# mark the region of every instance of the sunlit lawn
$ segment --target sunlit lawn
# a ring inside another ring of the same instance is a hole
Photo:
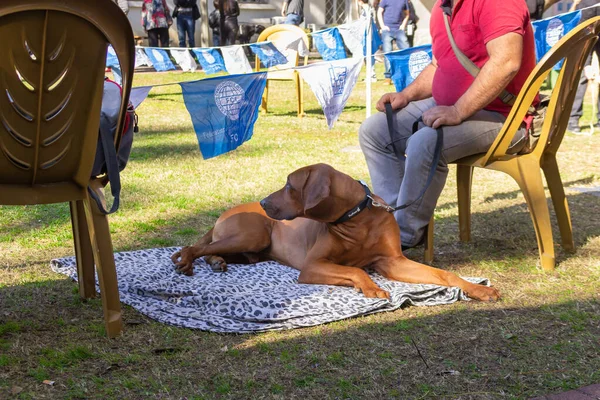
[[[434,265],[468,276],[487,276],[503,292],[504,300],[494,304],[460,302],[449,306],[411,308],[298,330],[248,335],[222,335],[167,326],[148,319],[125,306],[125,334],[114,340],[105,339],[100,300],[80,302],[75,284],[49,270],[50,259],[73,254],[71,227],[67,204],[23,207],[0,207],[0,397],[35,398],[252,398],[353,398],[372,399],[395,398],[526,398],[600,382],[600,197],[575,190],[600,186],[600,133],[589,137],[567,134],[557,157],[569,200],[577,251],[573,254],[563,252],[553,216],[558,269],[551,273],[541,273],[534,231],[524,200],[516,184],[503,174],[478,170],[475,174],[472,203],[472,242],[459,242],[454,167],[436,209]],[[365,117],[365,83],[359,81],[335,127],[330,130],[312,92],[305,86],[305,118],[296,117],[293,84],[275,83],[270,90],[269,113],[258,118],[252,139],[233,152],[203,161],[178,85],[156,87],[138,110],[140,133],[136,135],[130,162],[122,174],[122,204],[119,212],[109,218],[115,251],[190,244],[207,231],[220,213],[232,205],[258,200],[285,184],[287,174],[304,165],[323,162],[369,183],[365,161],[357,146],[358,127]],[[187,73],[143,73],[135,75],[135,86],[194,80],[204,75]],[[380,81],[373,84],[373,100],[393,88]],[[422,248],[408,251],[409,257],[422,261]],[[56,381],[53,387],[42,383],[44,378]],[[589,120],[591,110],[587,109],[582,124]],[[418,356],[414,340],[428,365]]]

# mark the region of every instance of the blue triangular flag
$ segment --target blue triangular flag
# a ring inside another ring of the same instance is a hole
[[[342,38],[337,28],[334,27],[315,32],[312,34],[315,45],[324,60],[329,61],[347,58]]]
[[[194,48],[192,50],[196,56],[202,68],[206,74],[213,74],[222,71],[226,71],[225,65],[222,56],[219,51],[215,48]]]
[[[536,62],[539,62],[544,55],[565,35],[577,25],[581,18],[581,12],[580,10],[532,22],[532,27],[533,25],[536,50]],[[563,62],[562,59],[553,69],[559,70],[562,66]]]
[[[119,63],[118,58],[114,49],[112,45],[108,45],[107,50],[106,66],[108,67],[112,67],[114,66],[119,67]]]
[[[371,36],[371,42],[372,54],[373,54],[378,50],[381,45],[382,47],[382,39],[380,35],[376,25],[374,21],[372,21]],[[367,56],[366,55],[367,47],[366,49],[367,36],[367,32],[365,29],[365,33],[363,39],[363,55]]]
[[[203,158],[208,159],[235,149],[243,143],[251,138],[254,124],[258,116],[258,110],[266,84],[267,72],[259,72],[240,75],[231,75],[206,79],[190,82],[180,83],[186,108],[191,116]]]
[[[430,44],[401,50],[385,54],[385,56],[390,64],[391,78],[398,92],[402,90],[415,80],[415,79],[427,65],[431,63],[432,52]]]
[[[168,54],[165,50],[157,48],[143,48],[146,54],[152,63],[155,69],[160,72],[168,70],[174,70],[176,69],[173,63],[172,63]]]
[[[253,53],[257,55],[263,65],[268,68],[278,65],[282,64],[286,64],[288,61],[286,57],[270,42],[265,42],[261,43],[254,43],[250,44],[250,48]]]

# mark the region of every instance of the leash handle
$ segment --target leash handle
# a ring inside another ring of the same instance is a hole
[[[389,212],[392,212],[404,209],[419,201],[424,195],[427,189],[433,180],[441,155],[443,147],[443,131],[441,127],[436,129],[437,133],[436,144],[434,151],[433,159],[431,165],[427,180],[422,190],[415,200],[401,205],[389,210]],[[406,158],[404,154],[400,154],[395,145],[394,137],[393,118],[393,111],[390,103],[385,103],[385,110],[391,143],[395,153],[400,159],[405,160]],[[413,123],[412,130],[412,134],[416,133],[419,129],[419,124],[423,122],[422,117],[420,117]]]

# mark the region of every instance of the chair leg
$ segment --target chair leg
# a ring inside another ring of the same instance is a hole
[[[431,265],[433,261],[433,257],[434,231],[434,217],[433,214],[425,231],[426,238],[424,244],[424,263]]]
[[[542,163],[542,169],[544,172],[550,193],[556,215],[561,236],[562,247],[567,251],[573,252],[575,248],[573,237],[571,219],[567,199],[565,195],[564,189],[557,163],[555,157],[545,156]]]
[[[264,91],[263,92],[262,100],[261,105],[261,112],[266,113],[267,113],[268,109],[268,96],[269,84],[269,80],[267,79]]]
[[[90,240],[87,223],[84,210],[83,201],[70,201],[70,207],[75,251],[77,266],[77,271],[80,297],[84,299],[96,297],[94,259],[92,246]]]
[[[542,269],[549,272],[555,268],[555,257],[551,226],[548,206],[543,185],[539,161],[531,157],[523,156],[516,159],[516,162],[505,165],[509,168],[501,169],[510,174],[517,182],[526,200],[530,213],[536,234]]]
[[[457,165],[457,192],[458,204],[459,226],[459,232],[460,240],[464,242],[470,241],[471,237],[470,235],[471,231],[471,215],[470,211],[471,201],[471,197],[472,179],[474,167],[462,165]]]
[[[298,117],[301,118],[304,116],[304,108],[303,87],[303,81],[300,76],[300,74],[296,73],[296,84],[298,103]]]
[[[117,337],[122,331],[122,315],[113,250],[108,223],[107,217],[98,210],[96,203],[88,198],[84,200],[85,215],[87,220],[89,233],[94,251],[94,257],[98,274],[103,307],[106,331],[109,338]]]

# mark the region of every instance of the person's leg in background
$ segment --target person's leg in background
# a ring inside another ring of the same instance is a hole
[[[567,129],[572,132],[577,133],[581,132],[581,128],[579,126],[579,120],[583,114],[583,105],[584,99],[588,84],[588,79],[585,75],[585,71],[582,71],[579,83],[577,89],[576,94],[571,112]],[[586,66],[591,65],[591,59],[592,61],[591,54],[586,61]]]
[[[186,38],[185,38],[187,30],[187,23],[184,18],[183,15],[179,14],[176,19],[177,19],[177,29],[178,35],[179,47],[186,47]]]
[[[157,28],[161,47],[168,47],[170,46],[169,39],[169,32],[168,28]]]
[[[188,43],[191,48],[195,47],[195,22],[197,22],[193,19],[193,15],[189,15],[187,19],[187,27]]]
[[[150,29],[147,31],[148,35],[148,43],[149,47],[158,47],[158,29],[160,28],[156,28],[154,29]]]
[[[397,46],[399,50],[402,50],[410,47],[406,34],[404,30],[399,29],[394,31],[393,32],[394,38],[396,42],[396,46]]]
[[[382,45],[382,49],[384,54],[392,51],[392,40],[394,39],[391,33],[391,31],[387,30],[381,30]],[[385,69],[384,76],[388,84],[391,84],[391,80],[390,65],[386,57],[384,55],[384,63]]]

